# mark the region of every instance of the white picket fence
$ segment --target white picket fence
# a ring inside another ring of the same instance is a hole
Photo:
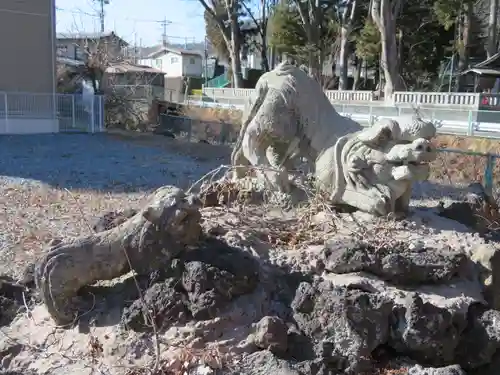
[[[395,92],[390,103],[397,105],[402,104],[429,105],[444,105],[465,106],[478,108],[479,105],[496,106],[500,106],[500,94],[464,93],[430,92]],[[355,91],[327,90],[325,93],[331,102],[377,102],[383,104],[384,102],[377,99],[374,91]],[[224,99],[228,101],[233,98],[242,100],[251,95],[254,89],[224,88],[204,88],[203,91],[204,96],[211,98],[215,100]]]
[[[48,94],[42,93],[0,92],[0,134],[19,134],[42,133],[72,132],[87,132],[92,133],[101,132],[105,130],[104,117],[104,97],[96,95],[66,94],[52,93]]]

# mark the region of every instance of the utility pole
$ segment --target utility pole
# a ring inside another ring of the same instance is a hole
[[[204,83],[206,87],[206,85],[208,81],[208,43],[207,36],[205,36],[204,39]]]
[[[160,21],[160,23],[162,27],[162,41],[163,47],[166,47],[167,45],[167,25],[168,25],[172,22],[168,21],[167,20],[165,16],[163,21]]]
[[[93,1],[98,1],[100,5],[99,17],[100,19],[100,32],[103,33],[105,32],[105,17],[104,6],[109,4],[110,0],[95,0]]]

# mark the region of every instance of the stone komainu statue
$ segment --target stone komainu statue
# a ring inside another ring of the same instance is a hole
[[[268,167],[274,171],[265,172],[267,178],[276,190],[289,191],[288,172],[295,157],[302,156],[313,162],[326,147],[333,144],[341,137],[362,130],[361,125],[339,114],[332,105],[319,84],[302,69],[285,61],[273,70],[262,75],[258,81],[253,94],[245,106],[239,138],[231,156],[232,165],[257,166]],[[245,168],[236,168],[236,177],[244,177]]]

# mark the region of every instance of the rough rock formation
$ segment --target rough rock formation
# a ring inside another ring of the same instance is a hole
[[[159,275],[155,276],[154,284],[147,289],[142,300],[138,299],[129,307],[124,310],[122,322],[131,329],[138,331],[147,331],[152,329],[152,325],[144,321],[144,305],[156,313],[154,317],[156,326],[166,328],[168,322],[177,322],[189,319],[205,320],[215,318],[226,304],[238,296],[252,292],[258,284],[258,266],[255,260],[245,253],[215,239],[207,238],[199,244],[199,248],[182,255],[172,263],[169,269],[161,270]]]
[[[485,375],[500,372],[500,311],[495,309],[497,258],[495,247],[484,247],[471,254],[458,248],[430,245],[420,242],[336,233],[316,250],[317,264],[308,272],[287,268],[236,230],[240,224],[223,211],[228,209],[217,207],[229,229],[217,230],[207,222],[215,219],[199,209],[200,201],[170,186],[158,190],[137,214],[125,220],[110,220],[106,230],[80,240],[58,243],[36,265],[35,280],[43,302],[56,323],[72,321],[78,309],[76,304],[64,309],[66,303],[78,299],[86,304],[90,294],[95,309],[80,317],[78,329],[54,332],[53,322],[20,314],[26,304],[31,308],[30,290],[12,280],[0,279],[0,326],[11,337],[18,329],[38,330],[29,345],[0,337],[1,369],[28,373],[45,358],[55,358],[55,354],[39,355],[41,348],[49,352],[47,336],[57,336],[76,352],[75,337],[84,337],[83,350],[77,355],[88,356],[88,341],[103,324],[103,353],[91,360],[106,363],[110,374],[123,374],[123,367],[147,355],[152,363],[156,360],[153,341],[159,342],[162,373],[172,373],[172,366],[190,375],[201,374],[210,366],[217,375],[338,375],[342,374]],[[45,367],[56,375],[64,374],[75,363],[65,355],[58,363]],[[219,361],[205,354],[213,345],[228,358]],[[182,355],[174,360],[164,356],[173,347],[180,347]],[[88,336],[83,332],[86,319],[95,326]],[[113,344],[131,337],[128,347]],[[136,273],[127,273],[130,269],[122,245]],[[194,358],[202,358],[195,364],[184,367]],[[280,249],[288,254],[294,250]],[[302,254],[313,250],[301,249]]]
[[[497,240],[500,239],[500,214],[498,205],[494,198],[484,188],[480,183],[473,183],[468,186],[467,193],[462,201],[454,201],[446,203],[441,203],[439,207],[439,215],[459,222],[469,227],[485,237]]]
[[[8,277],[0,276],[0,327],[10,324],[15,317],[25,304],[31,302],[31,295],[30,291],[20,284]]]

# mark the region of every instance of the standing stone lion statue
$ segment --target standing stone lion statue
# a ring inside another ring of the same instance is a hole
[[[232,166],[248,166],[263,167],[263,173],[274,189],[284,192],[290,192],[290,184],[288,180],[288,172],[292,165],[293,159],[300,156],[314,162],[320,152],[337,141],[340,137],[362,130],[362,126],[356,122],[341,115],[337,112],[317,81],[310,77],[303,69],[285,61],[273,70],[262,75],[258,81],[254,92],[244,110],[240,134],[231,156]],[[235,178],[242,178],[245,174],[246,168],[236,168]]]

